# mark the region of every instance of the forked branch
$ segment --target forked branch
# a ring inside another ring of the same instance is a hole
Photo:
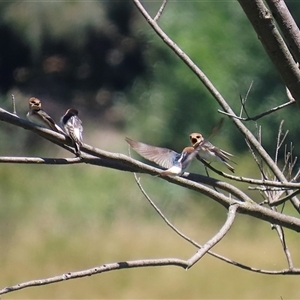
[[[262,158],[280,182],[288,182],[284,175],[272,159],[252,133],[248,129],[239,119],[235,117],[236,115],[227,102],[204,73],[178,45],[172,40],[169,37],[151,17],[146,10],[139,0],[133,0],[133,1],[137,8],[145,18],[150,25],[157,34],[169,48],[173,50],[176,54],[192,71],[200,80],[226,113],[230,114],[232,117],[231,119],[236,126],[252,145]],[[298,68],[296,65],[292,67],[298,69],[295,73],[293,69],[292,75],[290,76],[294,76],[293,81],[294,83],[297,78],[297,85],[298,92],[295,92],[296,86],[293,84],[286,84],[292,93],[293,94],[299,94],[299,100],[300,98],[300,89],[298,89],[298,85],[300,84],[300,74]],[[291,201],[295,209],[300,213],[300,202],[297,197],[292,197]],[[251,3],[253,2],[248,0],[244,2],[248,2]],[[253,0],[254,2],[259,1],[257,0]],[[239,0],[239,2],[243,2],[242,0]]]

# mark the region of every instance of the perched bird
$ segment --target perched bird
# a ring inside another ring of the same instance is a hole
[[[57,132],[62,133],[63,133],[63,131],[55,122],[41,107],[41,101],[35,97],[31,97],[29,100],[29,111],[26,116],[30,121],[36,124],[50,129]]]
[[[183,174],[190,164],[192,160],[196,157],[198,151],[197,142],[195,147],[188,147],[184,148],[182,152],[178,153],[174,151],[167,148],[163,148],[149,145],[141,142],[135,141],[127,137],[125,139],[128,144],[139,154],[146,159],[154,162],[160,166],[167,169],[159,174],[162,176],[179,176]]]
[[[196,146],[196,147],[200,148],[197,154],[197,159],[201,158],[210,162],[219,162],[224,163],[229,170],[234,173],[234,168],[226,161],[230,161],[234,163],[234,162],[229,158],[234,156],[233,155],[223,150],[218,148],[213,145],[208,141],[204,139],[202,135],[199,133],[191,133],[189,137],[191,142],[194,147]]]
[[[80,148],[83,142],[82,133],[83,130],[82,123],[78,116],[78,111],[75,109],[69,108],[66,112],[62,117],[61,120],[62,125],[64,129],[67,134],[71,139],[73,142],[76,154],[76,155],[80,156],[81,153]]]

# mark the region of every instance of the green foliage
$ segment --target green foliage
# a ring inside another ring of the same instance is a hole
[[[218,105],[199,80],[182,62],[157,36],[128,0],[112,4],[100,1],[91,3],[67,2],[44,3],[34,4],[27,2],[2,3],[0,30],[7,41],[3,45],[0,50],[5,62],[0,65],[0,81],[3,91],[8,91],[13,87],[18,87],[24,93],[41,97],[43,101],[54,101],[71,104],[82,109],[86,106],[85,117],[101,119],[108,124],[113,124],[122,129],[125,124],[126,134],[149,143],[170,147],[179,151],[188,144],[188,133],[199,131],[209,138],[212,129],[219,121],[222,116],[217,112]],[[244,97],[253,80],[253,86],[248,97],[247,110],[250,116],[259,114],[286,101],[285,89],[276,71],[267,57],[259,40],[239,5],[235,2],[221,2],[207,1],[182,3],[170,1],[167,5],[159,23],[165,31],[191,58],[207,75],[236,112],[240,111],[240,94]],[[256,124],[250,121],[249,126],[254,133],[258,125],[263,127],[263,142],[268,151],[273,151],[278,127],[281,120],[285,119],[285,128],[291,130],[287,142],[294,141],[297,150],[300,146],[298,139],[299,131],[296,126],[298,118],[297,110],[291,107],[263,118]],[[224,140],[233,147],[235,152],[240,152],[246,149],[245,143],[237,138],[237,132],[226,116],[226,121],[221,132],[215,138],[213,142],[221,147]],[[145,6],[154,15],[159,7],[159,3],[146,2]],[[291,2],[295,19],[299,14],[299,8]],[[15,62],[10,64],[10,58]]]
[[[2,7],[3,22],[13,27],[15,31],[23,37],[31,46],[35,55],[40,53],[43,42],[45,32],[52,38],[58,40],[64,39],[73,47],[83,47],[86,37],[85,32],[86,28],[92,27],[99,30],[108,25],[102,5],[96,2],[92,2],[87,5],[83,2],[72,1],[66,2],[52,2],[54,3],[44,2],[37,3],[22,1],[18,2],[7,3]]]
[[[181,2],[169,2],[159,23],[165,31],[191,58],[208,76],[238,115],[241,107],[240,96],[245,97],[252,81],[253,86],[249,94],[246,107],[250,116],[254,116],[287,101],[284,87],[276,71],[267,57],[259,40],[241,8],[234,2],[189,2],[184,4],[184,10]],[[217,110],[218,106],[214,99],[206,92],[205,88],[196,77],[152,31],[147,24],[142,22],[149,45],[146,54],[147,64],[151,66],[150,79],[141,79],[133,88],[133,98],[138,108],[130,119],[130,130],[143,141],[168,146],[179,150],[188,143],[188,134],[193,131],[200,131],[208,138],[212,129],[221,117]],[[273,152],[278,128],[282,119],[286,119],[285,128],[290,130],[290,135],[287,143],[293,140],[296,145],[296,149],[300,147],[298,140],[299,130],[295,126],[298,115],[297,110],[291,107],[260,119],[257,123],[249,122],[250,129],[256,134],[258,126],[262,126],[263,138],[263,144],[269,151]],[[246,144],[237,136],[237,132],[226,117],[226,121],[221,133],[215,138],[217,146],[221,140],[227,139],[237,152],[247,149]]]

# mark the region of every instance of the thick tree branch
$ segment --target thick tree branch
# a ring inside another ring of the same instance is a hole
[[[286,5],[284,0],[265,0],[270,9],[283,35],[292,53],[295,57],[297,62],[300,62],[300,34],[299,29],[290,12]]]
[[[133,172],[137,169],[139,173],[147,173],[149,166],[131,158],[127,161],[127,156],[120,154],[115,154],[107,152],[118,157],[106,159],[106,155],[103,159],[94,156],[83,154],[82,157],[66,158],[56,158],[34,157],[18,157],[0,156],[0,163],[31,164],[46,164],[57,165],[85,163],[88,164],[112,168],[119,170]],[[203,161],[206,167],[210,168],[216,173],[226,178],[239,182],[249,183],[251,184],[260,185],[263,187],[248,187],[252,190],[259,189],[265,189],[265,186],[278,187],[278,190],[284,191],[287,189],[300,189],[300,183],[288,182],[285,183],[277,181],[254,179],[241,176],[236,176],[222,172],[216,169],[209,164]],[[184,177],[193,181],[206,184],[218,188],[222,189],[234,195],[243,201],[253,202],[249,197],[234,186],[220,180],[198,174],[185,172]],[[299,190],[295,190],[292,194],[285,197],[284,198],[274,202],[272,206],[278,205],[295,195],[299,194]],[[131,165],[124,163],[123,168],[119,160],[118,156],[124,158],[124,160],[134,165],[137,164],[135,168],[130,169]],[[150,175],[160,174],[160,169],[153,168],[154,173]],[[93,148],[98,152],[93,154],[97,155],[99,152],[103,154],[102,150]],[[147,166],[145,170],[143,170],[143,166]]]
[[[297,103],[300,103],[300,72],[289,50],[279,32],[277,28],[270,12],[267,8],[262,0],[238,0],[245,13],[250,21],[267,53],[281,76],[285,85],[287,86]],[[268,2],[284,2],[276,0]],[[297,36],[292,37],[297,39]]]
[[[83,152],[81,160],[86,163],[96,165],[112,168],[124,171],[144,173],[151,175],[160,175],[161,170],[142,163],[131,158],[123,154],[113,153],[95,148],[84,143],[81,148],[82,152]],[[185,178],[197,178],[198,183],[181,177],[159,177],[162,179],[186,188],[194,190],[203,194],[216,201],[227,208],[237,202],[232,197],[228,197],[221,193],[198,182],[203,180],[206,184],[228,190],[232,195],[236,194],[235,189],[231,188],[231,186],[218,180],[200,175],[184,173]],[[262,207],[257,204],[246,195],[240,191],[236,198],[240,201],[239,212],[250,215],[263,220],[289,228],[296,231],[300,231],[300,219],[278,213],[266,208]],[[11,124],[33,131],[56,144],[63,147],[67,143],[71,144],[71,141],[64,136],[48,129],[36,126],[32,123],[22,119],[15,115],[11,114],[0,108],[0,119]],[[73,152],[73,149],[69,150]]]

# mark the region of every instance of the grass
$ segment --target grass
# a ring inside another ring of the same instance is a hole
[[[1,165],[0,176],[1,181],[0,224],[0,262],[1,268],[0,277],[1,287],[7,286],[29,280],[48,277],[71,271],[76,271],[111,262],[146,258],[175,257],[187,259],[197,250],[182,240],[161,221],[140,193],[130,173],[89,166],[45,166]],[[116,271],[95,276],[41,287],[31,288],[4,295],[2,299],[85,298],[145,298],[254,298],[283,299],[299,297],[298,280],[297,276],[271,276],[252,273],[224,263],[207,255],[189,271],[174,267],[146,268]],[[166,215],[184,232],[202,244],[216,232],[225,219],[226,211],[208,199],[153,177],[142,175],[142,184]],[[285,260],[278,239],[267,223],[244,216],[239,216],[230,233],[213,251],[252,266],[271,269],[279,269],[285,267]],[[297,236],[287,230],[287,237],[296,267],[300,259]]]

